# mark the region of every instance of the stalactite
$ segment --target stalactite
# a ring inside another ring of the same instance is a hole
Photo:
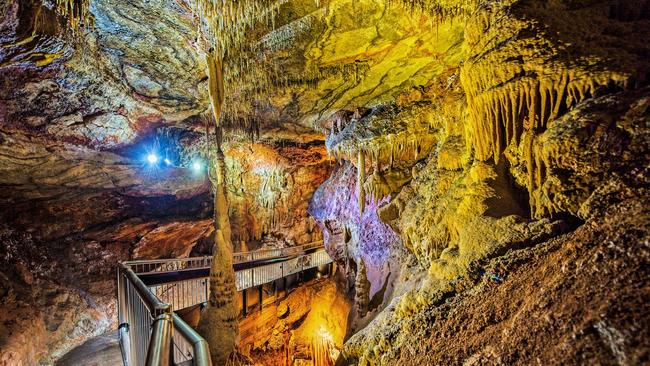
[[[382,198],[386,197],[391,194],[391,188],[383,174],[380,172],[376,172],[369,176],[364,185],[364,189],[371,198],[372,202],[379,202]]]
[[[55,7],[57,14],[66,19],[68,28],[68,30],[75,34],[83,28],[90,28],[94,26],[94,19],[89,9],[90,7],[90,0],[55,0]]]
[[[364,185],[365,179],[365,154],[363,150],[359,148],[358,155],[357,173],[358,201],[360,214],[363,214],[365,209],[365,189]]]
[[[546,129],[548,122],[558,117],[563,109],[571,108],[592,95],[598,85],[606,85],[611,82],[619,82],[623,79],[618,75],[607,73],[592,75],[580,74],[570,71],[564,71],[553,77],[525,78],[495,89],[488,86],[499,81],[504,77],[494,74],[494,79],[490,80],[493,67],[483,67],[474,65],[463,69],[462,79],[468,98],[470,121],[474,134],[474,146],[478,159],[485,160],[492,156],[497,163],[502,151],[511,143],[518,145],[525,117],[532,129],[538,133]]]
[[[297,36],[308,31],[312,27],[314,22],[324,16],[326,9],[322,8],[295,21],[273,30],[261,38],[258,43],[259,45],[264,47],[265,51],[276,51],[279,49],[292,46],[294,41]]]
[[[470,53],[460,70],[460,80],[467,99],[468,123],[467,141],[474,150],[474,158],[483,161],[491,159],[497,164],[504,155],[526,175],[519,177],[521,183],[527,186],[532,216],[540,216],[552,209],[553,202],[541,202],[546,185],[548,171],[552,169],[553,162],[547,161],[542,149],[540,137],[552,123],[568,111],[593,96],[599,88],[611,85],[623,85],[630,76],[629,72],[615,71],[596,57],[569,59],[565,58],[565,45],[556,45],[554,41],[524,34],[520,29],[533,29],[536,34],[538,25],[526,19],[518,19],[507,22],[495,22],[508,8],[497,6],[478,12],[469,19],[465,34],[465,41]]]
[[[403,7],[413,15],[420,14],[425,14],[431,19],[432,25],[436,26],[442,22],[449,19],[457,19],[467,17],[478,5],[478,1],[474,0],[461,0],[452,2],[441,0],[389,0],[388,3],[389,6],[393,4],[399,5]]]
[[[390,150],[389,167],[392,169],[394,162],[395,151],[394,150],[394,144],[392,140],[392,135],[389,135],[389,142],[388,142]]]
[[[206,60],[208,67],[208,90],[215,122],[218,127],[221,123],[221,114],[225,95],[223,75],[223,65],[221,56],[213,49],[206,53]]]
[[[254,100],[264,100],[268,94],[265,90],[273,81],[265,65],[261,65],[254,53],[257,43],[247,40],[247,32],[260,22],[272,26],[279,7],[287,0],[267,0],[259,1],[249,0],[237,1],[197,0],[193,5],[193,11],[201,20],[200,31],[210,50],[208,54],[209,84],[210,97],[217,124],[222,124],[229,128],[246,130],[251,136],[255,135],[259,127],[256,119],[252,117],[250,108]],[[246,90],[247,98],[239,98],[245,87],[249,88],[252,84],[253,90]],[[235,92],[227,96],[223,91],[227,88]]]
[[[262,230],[263,233],[268,233],[273,231],[284,225],[290,224],[291,216],[287,210],[289,209],[289,197],[281,195],[283,191],[291,191],[293,184],[290,180],[290,173],[282,169],[271,169],[273,170],[261,172],[260,177],[262,180],[259,193],[257,195],[257,200],[260,206],[264,208],[264,212],[258,214],[263,217]]]

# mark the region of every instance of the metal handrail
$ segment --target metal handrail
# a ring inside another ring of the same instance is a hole
[[[233,253],[233,256],[238,255],[257,254],[266,252],[281,251],[294,251],[299,248],[303,250],[307,250],[323,246],[323,242],[324,241],[320,240],[297,246],[294,246],[282,248],[270,248],[254,250],[250,251],[238,252]],[[143,260],[134,260],[123,262],[128,265],[140,264],[161,263],[166,263],[172,261],[179,261],[184,260],[188,261],[197,259],[198,258],[209,258],[212,256],[204,256],[202,257],[197,257],[181,258],[177,259],[173,258],[167,259]]]
[[[154,322],[152,332],[152,336],[149,343],[147,351],[146,362],[147,366],[170,366],[170,359],[169,359],[171,343],[172,313],[165,313],[157,317]]]
[[[320,249],[314,252],[301,254],[283,261],[237,270],[235,274],[235,283],[238,292],[267,283],[322,265],[331,263],[331,259],[325,250]],[[208,285],[209,273],[207,268],[200,272],[194,273],[192,277],[186,277],[177,281],[173,280],[150,285],[150,290],[162,300],[172,305],[172,311],[176,311],[206,302],[208,298]]]
[[[209,347],[206,341],[177,314],[173,313],[172,317],[174,328],[174,330],[179,332],[179,334],[191,343],[193,347],[193,360],[196,365],[212,366]]]
[[[331,259],[324,249],[317,250],[289,257],[285,260],[276,262],[273,259],[270,263],[249,268],[240,269],[235,271],[235,281],[237,292],[276,280],[321,265],[330,263]],[[207,302],[209,289],[208,291],[209,268],[204,268],[200,271],[196,271],[190,276],[184,276],[168,278],[163,282],[155,282],[148,285],[151,292],[164,302],[172,305],[172,312]],[[147,283],[143,276],[143,281]]]
[[[128,266],[120,264],[118,268],[118,303],[120,327],[120,347],[130,350],[129,357],[123,358],[136,365],[141,364],[147,366],[168,366],[171,340],[172,310],[171,305],[165,303],[149,291],[148,287],[140,279]],[[131,347],[135,347],[135,353],[131,352]],[[139,299],[138,305],[133,302]],[[146,346],[146,356],[144,353]]]
[[[170,269],[162,266],[164,265],[175,264],[173,269],[177,271],[198,268],[210,267],[212,258],[211,256],[205,256],[201,257],[177,258],[148,260],[136,260],[121,262],[126,266],[130,268],[139,274],[145,273],[165,271]],[[293,255],[323,246],[323,241],[316,241],[304,245],[284,248],[272,248],[233,253],[233,262],[234,264],[263,259],[268,259]],[[146,265],[149,270],[138,270]]]
[[[143,299],[145,304],[153,316],[154,317],[167,313],[171,313],[171,306],[163,302],[150,291],[149,289],[131,269],[122,263],[120,263],[119,266],[123,273],[134,286],[139,296]]]

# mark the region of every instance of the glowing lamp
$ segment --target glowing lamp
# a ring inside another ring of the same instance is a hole
[[[148,155],[147,154],[146,160],[151,164],[156,164],[158,161],[158,156],[152,153]]]
[[[194,161],[191,166],[193,171],[197,173],[201,172],[203,168],[203,164],[199,161]]]

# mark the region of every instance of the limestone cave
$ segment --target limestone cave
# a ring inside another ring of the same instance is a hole
[[[650,0],[0,0],[0,366],[133,366],[604,365],[650,365]]]

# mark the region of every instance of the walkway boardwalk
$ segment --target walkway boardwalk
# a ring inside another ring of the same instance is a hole
[[[175,365],[179,364],[209,365],[209,355],[205,340],[173,312],[207,302],[209,295],[208,279],[212,257],[199,257],[195,258],[129,261],[121,263],[118,269],[118,314],[120,325],[120,342],[125,365]],[[324,250],[322,241],[301,246],[239,253],[234,253],[233,257],[237,289],[244,292],[250,288],[255,288],[306,270],[330,264],[332,260]]]

